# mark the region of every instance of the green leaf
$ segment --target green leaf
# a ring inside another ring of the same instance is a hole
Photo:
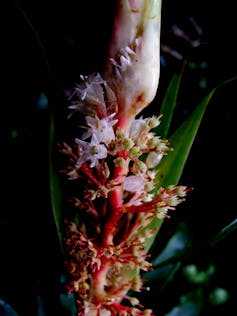
[[[165,279],[164,284],[160,287],[160,291],[164,289],[182,265],[182,262],[188,259],[190,261],[192,257],[197,257],[207,251],[212,247],[216,246],[222,241],[228,237],[232,233],[236,232],[237,226],[237,219],[234,219],[233,221],[224,227],[214,236],[207,240],[198,240],[198,242],[193,241],[185,230],[182,230],[183,226],[177,230],[175,234],[171,237],[163,251],[153,260],[152,265],[154,269],[150,271],[143,273],[142,278],[149,280],[150,283],[157,281],[155,280]],[[209,273],[212,271],[210,268]]]
[[[175,73],[170,81],[167,91],[163,99],[160,110],[160,115],[162,115],[161,123],[160,124],[157,128],[153,130],[155,134],[160,136],[162,139],[166,139],[168,134],[172,119],[175,107],[176,107],[178,94],[180,86],[181,79],[183,74],[183,70],[185,65],[185,63],[179,75]]]
[[[184,166],[188,157],[190,150],[194,140],[203,117],[203,115],[210,100],[215,90],[214,89],[206,96],[193,112],[190,116],[178,129],[169,139],[173,151],[169,152],[168,155],[163,158],[159,166],[158,165],[159,170],[158,174],[159,178],[159,183],[156,188],[156,190],[161,186],[165,187],[172,184],[176,185],[178,182],[183,171]]]
[[[158,166],[159,172],[158,171],[159,183],[154,191],[157,191],[161,186],[165,187],[172,184],[177,185],[182,174],[185,164],[190,152],[193,143],[200,125],[207,106],[216,90],[234,79],[231,79],[224,82],[215,88],[211,90],[211,92],[207,94],[186,121],[184,121],[178,129],[174,133],[169,139],[171,146],[174,150],[164,157],[161,162]]]
[[[185,223],[181,223],[176,230],[176,231],[171,237],[164,248],[159,254],[158,256],[153,259],[152,264],[153,270],[143,273],[142,278],[149,280],[150,283],[158,280],[163,283],[163,284],[159,290],[163,290],[173,278],[179,269],[181,265],[181,260],[177,260],[177,258],[180,258],[183,253],[186,249],[191,243],[191,238],[190,233],[186,224]]]
[[[237,78],[233,78],[224,82],[215,88],[211,90],[211,92],[207,94],[185,122],[184,121],[178,129],[174,133],[169,139],[171,146],[174,150],[164,157],[161,162],[158,166],[158,171],[157,176],[159,181],[158,185],[154,188],[154,194],[161,186],[166,187],[170,185],[177,185],[183,172],[184,167],[192,146],[206,109],[215,91],[224,85],[236,79]],[[164,221],[154,218],[149,225],[149,228],[157,227],[158,231]],[[145,245],[146,252],[148,251],[152,245],[156,237],[157,233],[156,231],[151,238],[146,240]]]
[[[53,154],[55,146],[55,125],[53,115],[51,117],[50,128],[50,132],[49,153],[49,174],[51,203],[51,205],[53,213],[59,240],[59,243],[63,254],[63,241],[62,226],[63,222],[62,213],[62,192],[60,183],[57,171],[53,162]]]
[[[222,229],[221,230],[218,234],[208,240],[207,244],[210,246],[214,246],[231,234],[231,233],[236,232],[237,228],[237,218],[231,222],[231,223],[227,225]]]
[[[175,73],[171,79],[161,105],[159,115],[162,115],[162,119],[160,124],[157,128],[153,129],[154,134],[159,135],[163,140],[167,137],[171,123],[175,107],[176,107],[177,103],[177,99],[184,68],[186,64],[187,63],[184,63],[180,73],[179,74]],[[159,231],[159,229],[163,222],[164,221],[157,218],[154,218],[152,222],[150,223],[149,228],[152,229],[157,228]],[[153,238],[149,239],[149,241],[146,246],[145,244],[145,248],[148,251],[155,238],[155,234]],[[143,232],[143,230],[140,231]]]
[[[196,135],[206,108],[215,90],[214,88],[202,101],[193,112],[190,116],[176,131],[169,139],[171,145],[174,150],[164,157],[158,167],[159,169],[158,175],[159,179],[159,182],[154,191],[155,194],[161,186],[166,187],[170,185],[176,185],[180,178],[183,171],[184,166],[188,157],[190,150]],[[151,238],[147,240],[145,246],[146,250],[149,250],[155,239],[157,233],[155,233]],[[153,228],[154,224],[158,224],[157,228],[160,228],[164,220],[159,220],[155,217],[149,225]]]

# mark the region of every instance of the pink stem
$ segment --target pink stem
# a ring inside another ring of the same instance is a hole
[[[106,257],[102,257],[101,260],[101,265],[100,269],[93,273],[93,276],[92,281],[93,279],[92,286],[93,298],[94,302],[92,303],[96,304],[94,305],[101,304],[101,302],[105,301],[106,295],[106,289],[105,291],[106,284],[107,274],[110,267],[110,263]]]
[[[120,185],[115,189],[111,191],[109,196],[110,214],[105,224],[104,231],[104,238],[103,242],[104,246],[113,245],[113,240],[116,230],[118,223],[123,213],[122,209],[123,201],[123,180],[126,176],[128,172],[129,158],[126,158],[124,166],[116,166],[114,169],[113,180],[119,179]],[[121,129],[128,133],[131,123],[131,118],[127,118],[123,116],[119,120],[116,127]]]
[[[113,245],[113,240],[116,230],[119,221],[123,213],[122,211],[123,197],[123,189],[122,185],[119,185],[118,187],[110,192],[109,201],[110,209],[110,213],[109,218],[108,218],[104,228],[104,238],[103,242],[104,246]],[[126,160],[126,165],[122,167],[115,167],[114,171],[114,175],[113,179],[120,179],[125,177],[128,171],[128,169],[129,159]],[[121,181],[123,184],[123,180]]]

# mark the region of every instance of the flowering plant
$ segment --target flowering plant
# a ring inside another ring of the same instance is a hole
[[[80,1],[58,2],[51,11],[48,2],[19,0],[6,3],[1,7],[7,19],[2,20],[2,91],[1,124],[2,208],[0,221],[1,227],[0,314],[29,316],[76,315],[149,315],[170,316],[224,314],[229,306],[232,314],[235,306],[235,285],[233,281],[236,265],[230,236],[224,243],[218,243],[237,228],[236,220],[229,224],[231,212],[235,212],[232,200],[234,185],[228,185],[235,163],[232,137],[235,115],[231,115],[235,97],[226,89],[222,100],[220,89],[216,98],[212,98],[215,90],[208,90],[207,72],[216,58],[215,79],[222,78],[222,66],[234,72],[234,48],[228,49],[233,41],[226,24],[215,22],[217,3],[212,15],[211,31],[218,35],[217,45],[207,62],[202,49],[213,49],[212,32],[208,33],[211,46],[205,44],[205,34],[192,16],[185,22],[186,14],[201,8],[201,19],[210,18],[200,1],[190,4],[174,3],[163,20],[164,26],[178,20],[178,24],[164,30],[160,43],[161,2],[157,1],[119,1],[114,12],[114,26],[105,63],[101,68],[93,65],[100,61],[101,41],[105,40],[103,23],[108,24],[111,17],[108,12],[115,1],[95,2]],[[52,114],[50,148],[50,178],[51,202],[48,198],[48,112]],[[205,110],[211,98],[211,104],[200,133],[187,164],[185,164]],[[187,54],[180,49],[188,46],[192,55],[181,72],[176,72],[176,67]],[[69,108],[63,114],[63,124],[57,120],[62,113],[59,104],[66,101],[69,96]],[[161,63],[161,80],[166,80],[167,69],[172,74],[170,84],[158,83]],[[72,83],[67,84],[74,72],[78,83],[72,92]],[[224,226],[214,238],[205,239],[214,233]],[[99,69],[99,73],[78,76]],[[222,17],[228,6],[221,6]],[[85,26],[84,12],[89,12]],[[198,76],[201,82],[193,82]],[[191,112],[192,104],[197,108]],[[188,200],[181,204],[188,194]],[[189,99],[185,104],[184,95]],[[59,250],[57,236],[61,245]]]
[[[169,211],[173,210],[185,199],[186,193],[192,189],[178,183],[191,147],[207,105],[215,90],[208,94],[185,122],[167,139],[179,87],[181,75],[175,75],[171,81],[158,115],[150,117],[139,115],[154,99],[159,83],[161,0],[140,1],[118,0],[109,51],[102,74],[96,73],[81,76],[81,81],[75,88],[70,100],[68,121],[77,126],[73,136],[58,144],[59,151],[63,154],[63,167],[61,171],[65,178],[66,189],[63,194],[67,201],[61,207],[62,192],[55,190],[58,185],[53,163],[51,168],[52,203],[65,260],[65,286],[69,294],[73,294],[77,315],[153,315],[152,310],[143,308],[138,299],[129,293],[139,292],[148,288],[141,276],[142,272],[152,270],[152,265],[149,261],[149,252],[164,218],[169,218]],[[52,144],[54,144],[54,136],[52,131]]]

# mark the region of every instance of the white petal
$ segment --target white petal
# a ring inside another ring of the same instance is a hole
[[[155,151],[151,151],[148,155],[146,160],[146,164],[148,168],[153,168],[157,166],[161,160],[163,156],[163,153],[156,153]]]
[[[137,176],[133,175],[125,178],[123,186],[125,191],[132,192],[141,192],[144,188],[144,178],[140,175]]]

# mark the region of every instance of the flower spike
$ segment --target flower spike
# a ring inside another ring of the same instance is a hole
[[[76,316],[146,316],[153,316],[151,309],[144,309],[137,299],[127,295],[130,290],[139,291],[145,288],[139,272],[152,269],[151,263],[146,260],[150,257],[146,252],[145,242],[157,232],[157,227],[150,228],[149,225],[154,218],[162,219],[169,217],[167,213],[183,201],[188,189],[184,186],[161,188],[155,193],[157,167],[162,159],[171,149],[167,141],[154,134],[154,130],[160,123],[160,117],[153,116],[146,118],[137,116],[144,108],[152,102],[157,90],[159,78],[159,54],[161,11],[161,0],[117,0],[117,8],[107,62],[102,76],[97,73],[87,76],[81,76],[81,83],[76,86],[69,109],[76,111],[81,115],[78,133],[70,144],[63,143],[60,150],[65,156],[67,165],[64,171],[73,193],[69,196],[70,203],[64,213],[65,223],[65,242],[67,285],[67,293],[74,293],[78,311]],[[123,301],[129,301],[129,307]]]

